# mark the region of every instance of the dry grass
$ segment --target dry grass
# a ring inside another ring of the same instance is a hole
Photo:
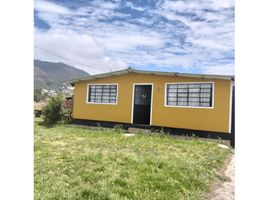
[[[40,111],[45,107],[46,103],[47,102],[42,102],[38,103],[34,103],[34,110],[40,110]]]

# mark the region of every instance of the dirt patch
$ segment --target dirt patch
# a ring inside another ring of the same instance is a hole
[[[207,199],[210,200],[234,200],[235,198],[234,185],[234,181],[235,161],[235,155],[233,154],[232,156],[227,159],[223,168],[219,171],[218,175],[219,179],[213,184],[211,191],[209,194]]]

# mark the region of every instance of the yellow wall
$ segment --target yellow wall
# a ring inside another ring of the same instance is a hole
[[[230,80],[206,79],[157,75],[153,75],[129,73],[129,74],[105,78],[79,82],[75,83],[74,98],[73,117],[77,119],[81,119],[96,120],[118,122],[131,123],[133,86],[133,83],[153,83],[153,97],[152,120],[152,125],[179,128],[195,129],[222,132],[229,132],[230,91]],[[165,83],[169,82],[214,82],[214,109],[204,108],[199,108],[165,107],[164,105],[165,89]],[[91,104],[86,103],[87,89],[87,83],[118,83],[118,94],[117,105]]]

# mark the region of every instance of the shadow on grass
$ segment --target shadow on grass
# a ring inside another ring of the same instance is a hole
[[[58,124],[54,124],[43,122],[45,121],[41,118],[37,118],[37,116],[34,120],[34,123],[40,126],[42,126],[48,128],[52,128],[56,126]]]
[[[40,117],[35,117],[34,119],[34,123],[38,125],[38,126],[42,126],[48,128],[52,128],[59,125],[71,125],[73,124],[72,121],[66,122],[61,121],[53,124],[54,123],[48,123],[44,122],[44,120]]]

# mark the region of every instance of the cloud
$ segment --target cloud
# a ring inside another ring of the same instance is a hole
[[[200,11],[209,10],[218,11],[222,9],[226,9],[234,7],[234,1],[232,0],[219,1],[211,0],[203,0],[202,2],[191,0],[186,1],[182,0],[175,1],[173,0],[166,0],[165,2],[164,0],[161,6],[163,9],[176,11],[181,12],[192,12],[196,13],[196,11]]]
[[[75,66],[86,69],[89,73],[94,73],[119,69],[129,66],[145,66],[163,67],[173,71],[188,72],[194,71],[202,73],[215,71],[221,73],[226,73],[233,68],[234,58],[234,4],[233,0],[220,1],[206,0],[199,2],[191,0],[187,1],[182,1],[160,0],[155,3],[146,4],[144,0],[141,5],[134,1],[123,1],[115,0],[111,1],[99,0],[91,1],[84,3],[79,1],[75,2],[61,3],[47,2],[38,0],[35,3],[36,16],[47,23],[50,28],[44,30],[36,25],[35,30],[35,41],[40,47],[90,66],[90,68],[80,65],[75,64]],[[58,60],[55,56],[44,55],[41,51],[35,50],[35,57],[42,57],[42,59],[49,59]]]
[[[105,36],[97,38],[98,42],[99,41],[110,51],[120,52],[130,50],[135,50],[139,47],[147,47],[151,49],[156,49],[160,48],[164,46],[164,42],[160,35],[155,34],[151,33],[142,33],[135,30],[124,30],[126,31],[119,32],[115,31],[111,31],[110,33]]]
[[[228,75],[232,75],[236,74],[234,72],[234,64],[222,64],[224,65],[211,66],[203,67],[203,72],[206,74],[217,74]]]
[[[126,4],[125,2],[126,6],[130,7],[131,9],[136,10],[141,12],[146,10],[147,9],[143,7],[139,7],[135,6],[132,2],[126,2]]]
[[[225,1],[225,3],[214,3],[217,1],[204,0],[202,3],[194,1],[171,1],[167,0],[160,3],[158,8],[155,12],[168,20],[181,25],[180,31],[186,35],[184,39],[184,46],[188,53],[187,53],[193,60],[193,66],[198,66],[200,70],[206,70],[202,66],[211,65],[210,70],[214,67],[216,71],[223,72],[222,70],[218,70],[221,62],[231,62],[229,66],[233,66],[233,60],[228,55],[233,54],[234,50],[234,8],[233,10],[234,2],[232,1]]]
[[[91,36],[86,34],[82,34],[69,30],[50,30],[47,32],[36,30],[35,33],[35,41],[39,41],[35,43],[35,45],[49,52],[53,52],[56,56],[43,51],[39,49],[36,49],[35,57],[36,59],[52,61],[53,62],[63,62],[84,70],[92,74],[110,70],[110,68],[114,70],[122,69],[127,67],[127,64],[119,59],[109,57],[106,53],[104,47],[96,42]],[[64,59],[68,57],[68,60]]]
[[[44,12],[58,14],[63,14],[63,15],[67,14],[71,14],[71,10],[64,6],[59,5],[48,1],[40,0],[39,1],[35,1],[35,10],[39,11],[40,12]]]

